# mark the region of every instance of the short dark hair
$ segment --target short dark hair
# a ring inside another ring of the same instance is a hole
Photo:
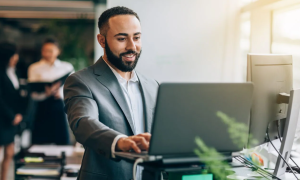
[[[56,45],[59,49],[60,47],[59,42],[54,38],[49,38],[51,37],[47,38],[43,41],[42,47],[43,46],[46,44],[50,43]]]
[[[116,6],[118,7],[115,7],[108,9],[102,13],[98,20],[98,27],[100,31],[100,35],[101,34],[105,36],[106,36],[107,30],[109,29],[108,20],[112,17],[119,15],[133,15],[140,21],[139,17],[138,17],[137,13],[136,13],[132,10],[126,7],[120,6]]]
[[[0,70],[6,70],[6,69],[8,66],[10,60],[13,55],[17,54],[17,46],[14,44],[7,42],[4,42],[0,43]]]

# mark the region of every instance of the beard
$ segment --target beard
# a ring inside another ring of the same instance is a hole
[[[142,51],[138,52],[130,50],[124,53],[121,53],[119,56],[119,57],[114,54],[109,47],[106,40],[105,41],[105,50],[107,57],[108,61],[118,69],[122,71],[123,72],[131,72],[136,66],[139,58]],[[127,62],[122,60],[122,56],[126,55],[129,54],[134,54],[135,56],[135,60],[132,62]]]

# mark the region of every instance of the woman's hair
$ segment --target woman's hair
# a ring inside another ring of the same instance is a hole
[[[5,70],[8,66],[10,60],[13,55],[17,53],[17,48],[15,44],[10,43],[6,42],[2,42],[1,44],[0,42],[0,71]]]

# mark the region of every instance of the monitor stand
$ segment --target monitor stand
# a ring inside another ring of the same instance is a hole
[[[300,89],[296,89],[298,90],[291,90],[290,95],[290,97],[288,103],[288,108],[286,122],[284,130],[283,135],[282,143],[279,151],[288,163],[290,156],[293,143],[298,121],[300,109]],[[287,166],[278,154],[278,156],[274,172],[273,174],[278,177],[282,176],[285,174]],[[281,94],[278,95],[281,96]]]

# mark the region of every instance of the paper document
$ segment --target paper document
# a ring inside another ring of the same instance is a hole
[[[73,155],[74,147],[72,146],[68,146],[50,145],[33,145],[28,151],[31,153],[43,153],[47,156],[61,156],[61,152],[65,151],[66,156],[71,156]]]
[[[60,168],[52,168],[36,167],[30,167],[24,166],[22,167],[17,169],[16,174],[21,175],[34,175],[38,176],[36,175],[47,176],[56,176],[60,175]]]

